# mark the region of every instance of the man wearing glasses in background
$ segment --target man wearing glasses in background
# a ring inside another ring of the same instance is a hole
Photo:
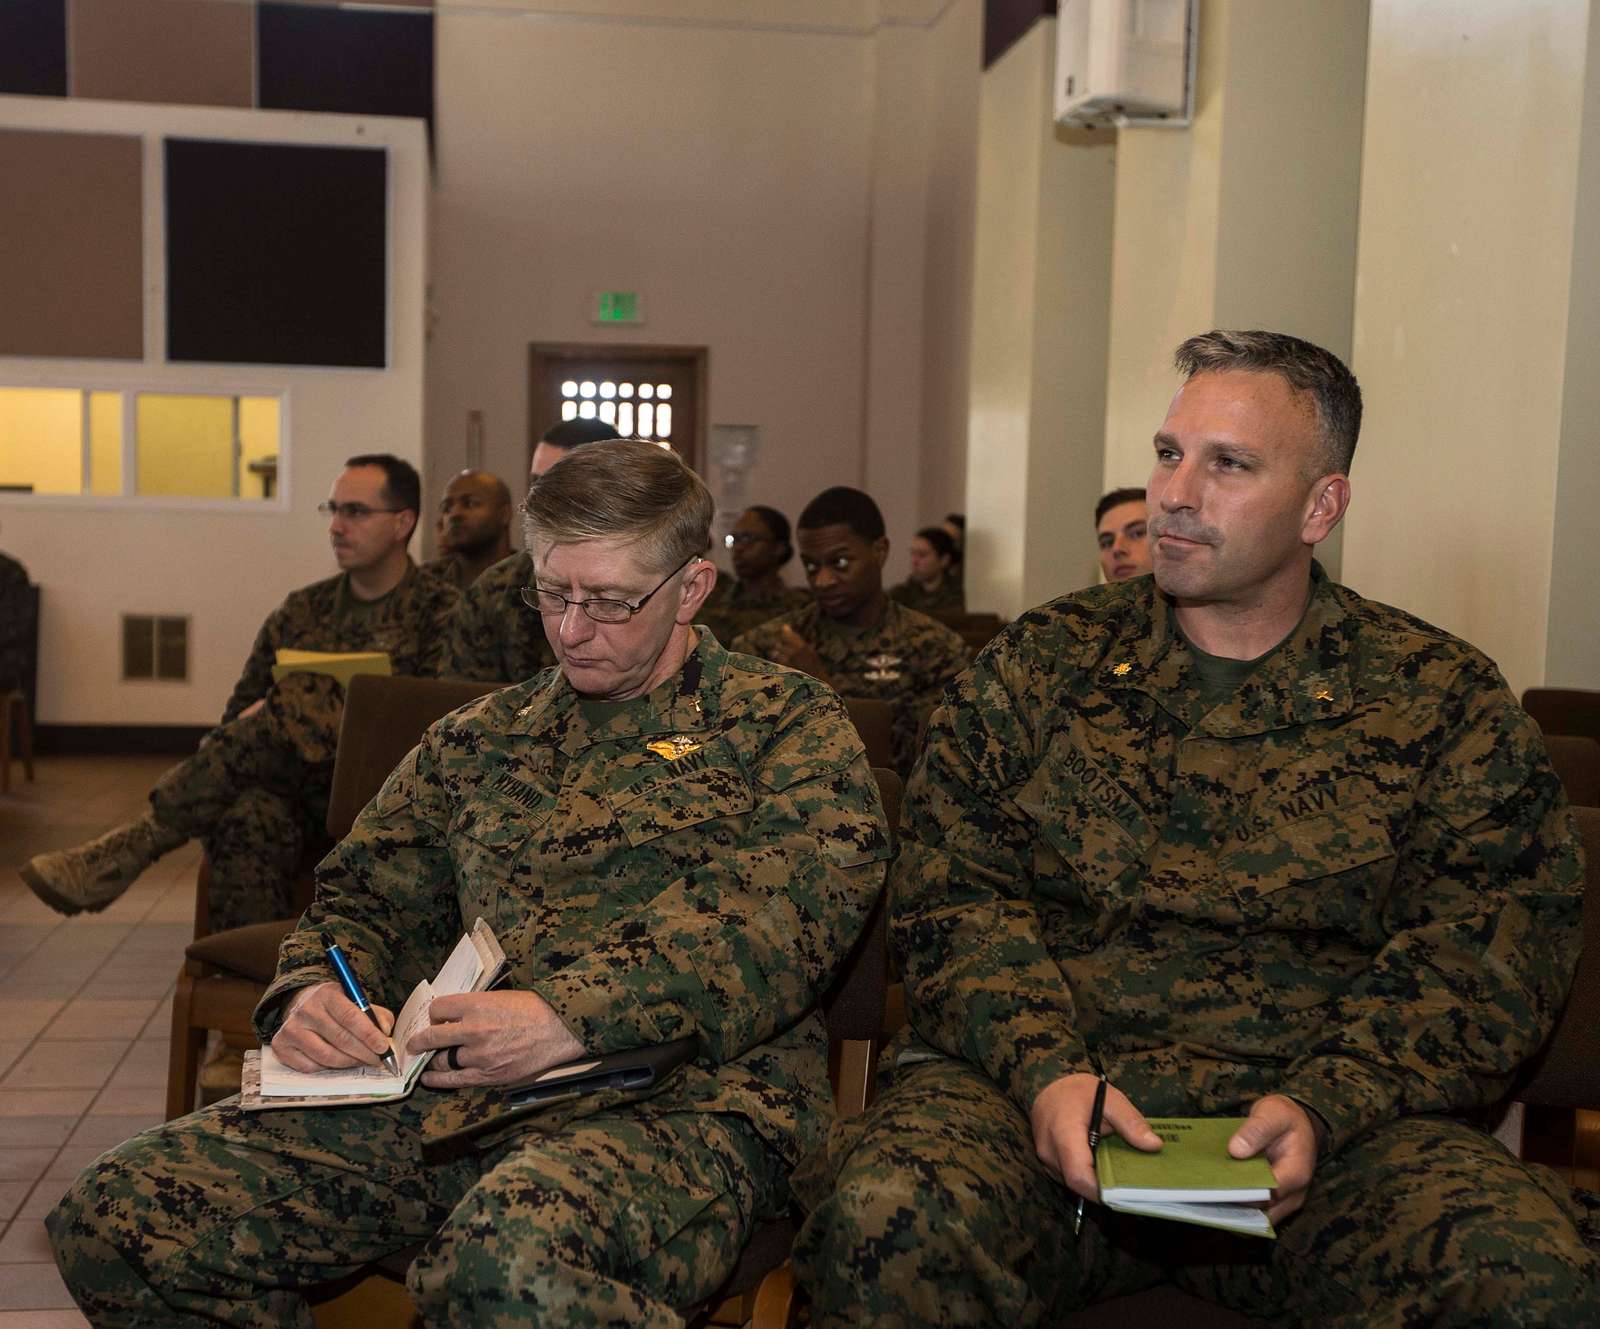
[[[704,484],[673,454],[644,441],[587,444],[533,483],[525,509],[532,578],[525,590],[560,663],[434,723],[318,870],[318,898],[281,950],[278,975],[256,1011],[256,1031],[296,1070],[375,1064],[387,1041],[334,983],[320,934],[346,949],[386,1027],[416,974],[432,973],[475,917],[489,917],[508,957],[508,981],[490,992],[436,996],[410,1050],[441,1049],[410,1098],[366,1106],[246,1112],[230,1101],[149,1130],[102,1156],[77,1180],[48,1222],[65,1282],[96,1326],[226,1323],[264,1328],[311,1323],[302,1292],[423,1241],[406,1282],[428,1325],[682,1326],[681,1311],[721,1287],[758,1221],[787,1211],[789,1168],[822,1138],[832,1114],[825,1030],[815,1002],[851,949],[880,890],[891,845],[880,799],[859,740],[836,696],[809,677],[731,653],[692,623],[717,574],[705,557],[713,502]],[[502,1091],[559,1063],[693,1037],[699,1051],[650,1090],[610,1090],[526,1110]]]
[[[433,676],[441,672],[449,622],[459,595],[453,586],[416,568],[406,552],[420,510],[420,480],[412,465],[384,453],[349,458],[320,511],[329,518],[328,534],[340,574],[291,593],[263,624],[218,725],[193,755],[165,773],[151,793],[148,813],[74,849],[37,854],[20,872],[39,898],[63,914],[102,910],[120,896],[153,861],[195,837],[200,836],[211,864],[210,923],[214,931],[286,916],[290,911],[289,887],[309,834],[314,843],[325,821],[344,694],[343,685],[325,674],[292,673],[275,683],[272,672],[278,649],[387,653],[394,674]]]

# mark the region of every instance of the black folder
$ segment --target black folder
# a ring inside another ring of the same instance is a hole
[[[653,1087],[679,1066],[691,1060],[698,1050],[698,1035],[693,1034],[670,1042],[561,1064],[506,1089],[507,1106],[520,1107],[575,1095],[591,1094],[607,1090],[639,1090]]]

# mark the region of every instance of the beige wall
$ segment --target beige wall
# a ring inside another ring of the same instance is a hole
[[[1347,522],[1345,579],[1359,591],[1413,612],[1485,649],[1518,691],[1545,678],[1547,648],[1557,647],[1563,679],[1600,684],[1595,635],[1572,641],[1567,628],[1594,621],[1592,581],[1563,580],[1558,624],[1551,615],[1558,478],[1571,479],[1570,503],[1595,492],[1593,428],[1595,302],[1593,88],[1586,83],[1588,5],[1567,0],[1373,0],[1353,364],[1366,392],[1368,421],[1354,475],[1356,498]],[[1594,512],[1566,509],[1560,526],[1564,559],[1594,558]]]
[[[1144,483],[1151,466],[1150,442],[1177,385],[1170,355],[1185,337],[1213,327],[1268,328],[1293,333],[1350,357],[1368,16],[1365,0],[1208,0],[1202,5],[1196,119],[1189,129],[1140,128],[1119,130],[1105,457],[1106,486]],[[1338,535],[1318,552],[1338,572]]]
[[[762,454],[745,494],[792,514],[828,483],[866,484],[883,503],[897,548],[890,572],[903,576],[903,547],[916,524],[958,505],[965,419],[948,419],[948,378],[960,373],[965,329],[950,329],[962,299],[929,287],[949,272],[960,283],[971,244],[971,133],[978,78],[977,0],[903,0],[819,5],[686,3],[628,10],[596,0],[564,14],[512,5],[441,11],[437,31],[438,129],[427,416],[433,493],[463,460],[466,412],[485,411],[488,466],[516,482],[525,460],[528,342],[646,342],[710,347],[709,420],[760,425]],[[597,328],[586,319],[596,289],[641,291],[649,322],[635,329]]]
[[[324,522],[315,511],[344,457],[360,451],[389,451],[419,463],[422,455],[424,231],[427,155],[420,121],[0,96],[0,126],[140,134],[144,143],[145,359],[141,362],[0,358],[0,381],[8,385],[284,393],[288,444],[278,501],[240,505],[218,500],[111,499],[0,495],[0,545],[25,563],[42,592],[38,719],[45,724],[204,724],[216,721],[262,619],[290,589],[334,572]],[[161,136],[165,134],[262,141],[388,146],[390,162],[390,367],[386,370],[164,364]],[[120,682],[120,615],[126,612],[191,616],[189,682]]]
[[[1055,22],[1041,21],[997,61],[984,75],[979,118],[978,220],[972,327],[966,595],[969,607],[1012,614],[1092,581],[1095,567],[1090,517],[1100,484],[1105,388],[1114,152],[1110,137],[1058,133],[1052,122]]]

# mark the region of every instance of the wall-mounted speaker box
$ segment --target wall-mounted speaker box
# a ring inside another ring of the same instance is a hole
[[[1059,0],[1054,104],[1056,121],[1071,126],[1146,125],[1186,127],[1193,119],[1198,0]]]

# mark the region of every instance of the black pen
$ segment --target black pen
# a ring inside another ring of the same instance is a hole
[[[1092,1162],[1100,1140],[1107,1085],[1107,1077],[1102,1073],[1099,1078],[1095,1095],[1088,1132],[1088,1142],[1090,1149]],[[1085,1207],[1085,1197],[1080,1195],[1077,1202],[1073,1228],[1075,1237],[1080,1233]]]
[[[319,936],[329,960],[334,968],[346,996],[370,1019],[374,1026],[382,1033],[382,1028],[357,978],[340,949],[327,933],[321,932]],[[399,1068],[392,1050],[386,1049],[381,1055],[382,1064],[393,1075],[399,1076]]]

